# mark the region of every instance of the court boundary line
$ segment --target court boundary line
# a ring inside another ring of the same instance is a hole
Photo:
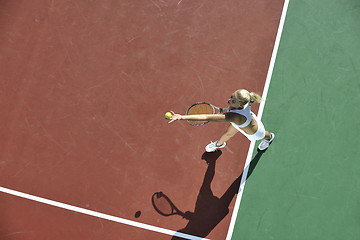
[[[15,196],[26,199],[52,206],[71,211],[83,214],[90,216],[99,218],[127,225],[143,229],[168,235],[173,236],[180,237],[185,239],[194,240],[210,240],[205,238],[182,233],[167,229],[150,225],[148,224],[138,222],[102,213],[86,209],[78,207],[48,199],[21,192],[2,187],[0,185],[0,192]]]
[[[271,58],[265,83],[262,95],[263,100],[260,104],[258,114],[258,118],[261,120],[265,105],[268,92],[273,71],[281,38],[287,12],[289,3],[289,0],[285,0],[284,3],[282,13],[281,15],[277,33]],[[256,141],[251,141],[248,152],[242,175],[241,181],[236,200],[227,235],[226,240],[231,240],[235,225],[240,206],[241,201],[243,194],[250,164],[254,150],[255,145]]]

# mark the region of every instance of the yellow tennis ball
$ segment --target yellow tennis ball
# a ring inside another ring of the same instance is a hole
[[[172,115],[170,112],[166,112],[165,117],[167,119],[171,119]]]

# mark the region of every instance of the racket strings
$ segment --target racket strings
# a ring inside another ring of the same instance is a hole
[[[206,114],[213,114],[214,112],[214,108],[210,105],[206,103],[197,103],[199,104],[195,104],[188,109],[186,114],[189,115]],[[194,121],[188,120],[189,123],[193,125],[201,125],[206,123],[209,121]]]

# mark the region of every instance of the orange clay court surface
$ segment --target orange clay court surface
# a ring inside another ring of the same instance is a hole
[[[202,159],[206,145],[220,137],[228,124],[212,123],[199,127],[191,126],[185,122],[166,123],[164,113],[171,110],[183,114],[193,102],[205,101],[224,108],[230,94],[240,87],[262,94],[283,6],[283,0],[166,1],[162,0],[88,1],[46,0],[24,1],[1,1],[0,16],[0,110],[0,181],[2,187],[128,220],[174,231],[182,230],[191,235],[202,235],[208,239],[223,240],[227,235],[238,188],[238,178],[243,170],[250,143],[245,137],[239,134],[230,140],[220,156],[204,155],[217,161]],[[102,239],[147,240],[172,239],[171,234],[166,234],[83,214],[4,193],[0,193],[0,239],[48,239],[57,240]],[[165,193],[181,211],[195,212],[195,220],[190,222],[178,215],[166,217],[156,213],[151,202],[151,196],[158,191]],[[226,201],[217,201],[226,193]],[[257,113],[258,104],[252,110]]]

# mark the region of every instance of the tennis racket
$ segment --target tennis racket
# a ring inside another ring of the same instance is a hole
[[[179,215],[184,217],[184,213],[177,208],[176,207],[172,202],[164,193],[160,192],[157,192],[153,194],[152,199],[152,203],[155,210],[160,214],[164,216],[169,216],[178,214]]]
[[[208,114],[221,114],[221,113],[229,111],[229,109],[227,108],[220,108],[213,105],[209,103],[205,102],[197,102],[189,107],[186,112],[186,115]],[[210,121],[197,121],[187,120],[188,123],[193,126],[200,126],[205,124],[209,122]]]

